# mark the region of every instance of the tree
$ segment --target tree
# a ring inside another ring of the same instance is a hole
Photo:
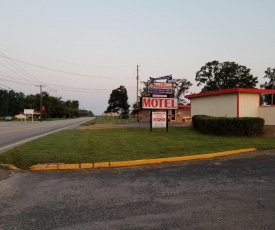
[[[147,82],[145,81],[140,82],[143,84],[142,89],[139,90],[141,98],[142,97],[150,96],[147,93]],[[132,109],[131,113],[134,117],[138,112],[138,110],[135,110],[140,107],[140,102],[135,102],[135,104],[134,102],[132,106],[133,110]]]
[[[104,111],[108,113],[111,112],[115,112],[119,113],[122,117],[127,118],[128,118],[129,109],[130,105],[128,103],[128,97],[126,88],[124,86],[120,86],[119,88],[112,90],[112,92],[110,95],[109,101],[108,102],[109,106],[108,106],[106,111]]]
[[[250,74],[250,69],[249,69],[234,62],[226,62],[220,63],[217,61],[213,61],[205,64],[196,74],[195,80],[198,82],[197,86],[204,85],[202,92],[217,90],[232,88],[254,88],[258,82],[257,78]]]
[[[27,95],[24,100],[24,109],[34,109],[35,111],[39,111],[40,109],[40,94],[35,94],[37,95],[29,94],[31,95]]]
[[[172,83],[172,95],[173,97],[178,99],[178,103],[181,104],[182,104],[186,101],[183,98],[184,94],[188,92],[189,89],[192,85],[192,83],[186,79],[182,78],[184,79],[173,79],[168,83]]]
[[[63,103],[64,103],[61,99],[61,97],[57,97],[49,96],[48,100],[43,103],[44,104],[46,109],[45,110],[45,116],[48,117],[60,117],[64,116],[63,111],[64,111],[64,107]]]
[[[4,90],[0,90],[0,115],[3,116],[9,115],[13,116],[23,111],[24,105],[24,95],[22,92],[18,93],[12,90],[9,90],[9,91],[2,89]]]
[[[145,81],[142,81],[143,87],[142,85],[142,89],[140,89],[140,95],[141,97],[145,97],[148,96],[147,89],[147,83],[149,82]]]
[[[81,117],[94,117],[95,116],[91,110],[89,110],[89,111],[84,109],[80,109],[79,112]]]
[[[10,115],[9,112],[10,114],[9,103],[9,94],[7,90],[3,89],[3,91],[1,88],[0,93],[0,114],[1,116],[5,116]]]
[[[268,81],[263,84],[261,84],[261,88],[269,89],[273,89],[275,88],[274,84],[275,78],[275,68],[271,69],[269,66],[265,72],[265,76],[263,77],[268,79]],[[272,101],[272,97],[271,94],[265,94],[263,97],[263,102],[268,105],[272,104],[273,106],[275,103],[275,97],[273,94],[273,102],[270,101]]]

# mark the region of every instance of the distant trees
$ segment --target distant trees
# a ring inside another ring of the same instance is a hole
[[[75,100],[66,100],[68,101],[64,102],[63,111],[64,109],[64,115],[65,113],[67,117],[75,116],[79,116],[79,102]]]
[[[122,84],[119,88],[112,90],[112,92],[110,95],[109,101],[108,102],[109,106],[107,108],[105,112],[107,113],[112,112],[116,112],[124,118],[128,118],[129,110],[130,105],[128,103],[128,99],[127,90],[124,85],[123,87]]]
[[[18,93],[12,90],[6,91],[8,90],[2,90],[1,88],[0,93],[0,116],[13,115],[18,114],[24,107],[24,99],[25,97],[23,93]]]
[[[38,94],[35,95],[31,94],[26,96],[25,95],[24,104],[24,108],[21,109],[27,108],[25,109],[34,109],[35,111],[39,111],[40,107],[40,95]]]
[[[47,96],[44,98],[43,99],[43,103],[45,107],[46,108],[44,113],[45,117],[59,117],[68,116],[66,115],[64,110],[65,106],[64,101],[62,101],[61,97],[57,97]]]
[[[12,90],[0,89],[0,116],[5,116],[9,115],[13,116],[24,112],[24,109],[33,109],[36,111],[40,111],[40,94],[30,95],[25,96],[22,92],[18,93]],[[68,117],[89,116],[93,116],[92,111],[82,110],[80,112],[79,105],[79,101],[75,100],[71,100],[63,101],[61,97],[56,97],[50,96],[47,92],[43,92],[43,105],[45,109],[43,117]]]
[[[204,67],[203,65],[201,68],[196,74],[195,80],[198,82],[197,86],[204,85],[201,92],[209,91],[240,87],[241,88],[254,88],[258,82],[257,78],[250,74],[250,69],[249,69],[234,62],[226,62],[220,63],[217,61],[207,62]]]
[[[261,84],[261,88],[269,89],[273,89],[275,88],[274,84],[275,78],[275,68],[268,67],[266,71],[265,72],[264,78],[268,79],[267,80],[264,84]],[[265,94],[263,97],[263,102],[268,105],[272,104],[273,106],[275,103],[275,98],[274,94],[273,97],[272,96],[271,94]],[[272,99],[273,98],[273,103],[272,101],[271,103]]]

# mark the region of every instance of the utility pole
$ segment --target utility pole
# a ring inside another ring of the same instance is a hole
[[[272,87],[272,91],[274,88],[274,81],[275,75],[274,77],[275,73],[275,67],[271,73]],[[271,94],[271,107],[273,104],[273,94]]]
[[[72,101],[68,100],[69,110],[69,119],[70,117],[70,102]]]
[[[42,111],[43,113],[42,108],[42,97],[43,95],[42,94],[43,90],[42,92],[42,87],[45,87],[47,85],[43,85],[39,84],[41,85],[35,85],[36,87],[40,87],[40,123],[42,120]]]
[[[141,66],[137,65],[137,79],[136,77],[137,81],[137,90],[136,101],[137,99],[136,104],[136,108],[138,108],[138,90],[139,76],[139,72],[138,74],[139,70],[139,67]]]

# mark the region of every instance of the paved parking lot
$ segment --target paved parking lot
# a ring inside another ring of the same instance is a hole
[[[17,172],[9,174],[5,171],[0,182],[0,229],[138,229],[275,229],[275,150],[261,151],[222,158],[218,158],[210,160],[148,166],[129,168],[68,171],[36,172]]]

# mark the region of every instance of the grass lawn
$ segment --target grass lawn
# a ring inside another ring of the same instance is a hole
[[[99,116],[94,119],[85,123],[81,124],[81,126],[86,126],[100,124],[126,124],[130,122],[135,121],[136,123],[137,119],[135,118],[122,119],[118,117],[111,117]]]
[[[246,148],[268,149],[275,148],[275,138],[271,137],[224,137],[203,135],[189,127],[171,127],[167,133],[164,129],[154,129],[151,134],[147,128],[128,128],[101,130],[65,130],[33,141],[10,150],[0,155],[0,163],[6,163],[13,164],[22,169],[27,169],[32,165],[40,163],[89,163],[111,161],[116,161],[157,158],[201,154]]]

